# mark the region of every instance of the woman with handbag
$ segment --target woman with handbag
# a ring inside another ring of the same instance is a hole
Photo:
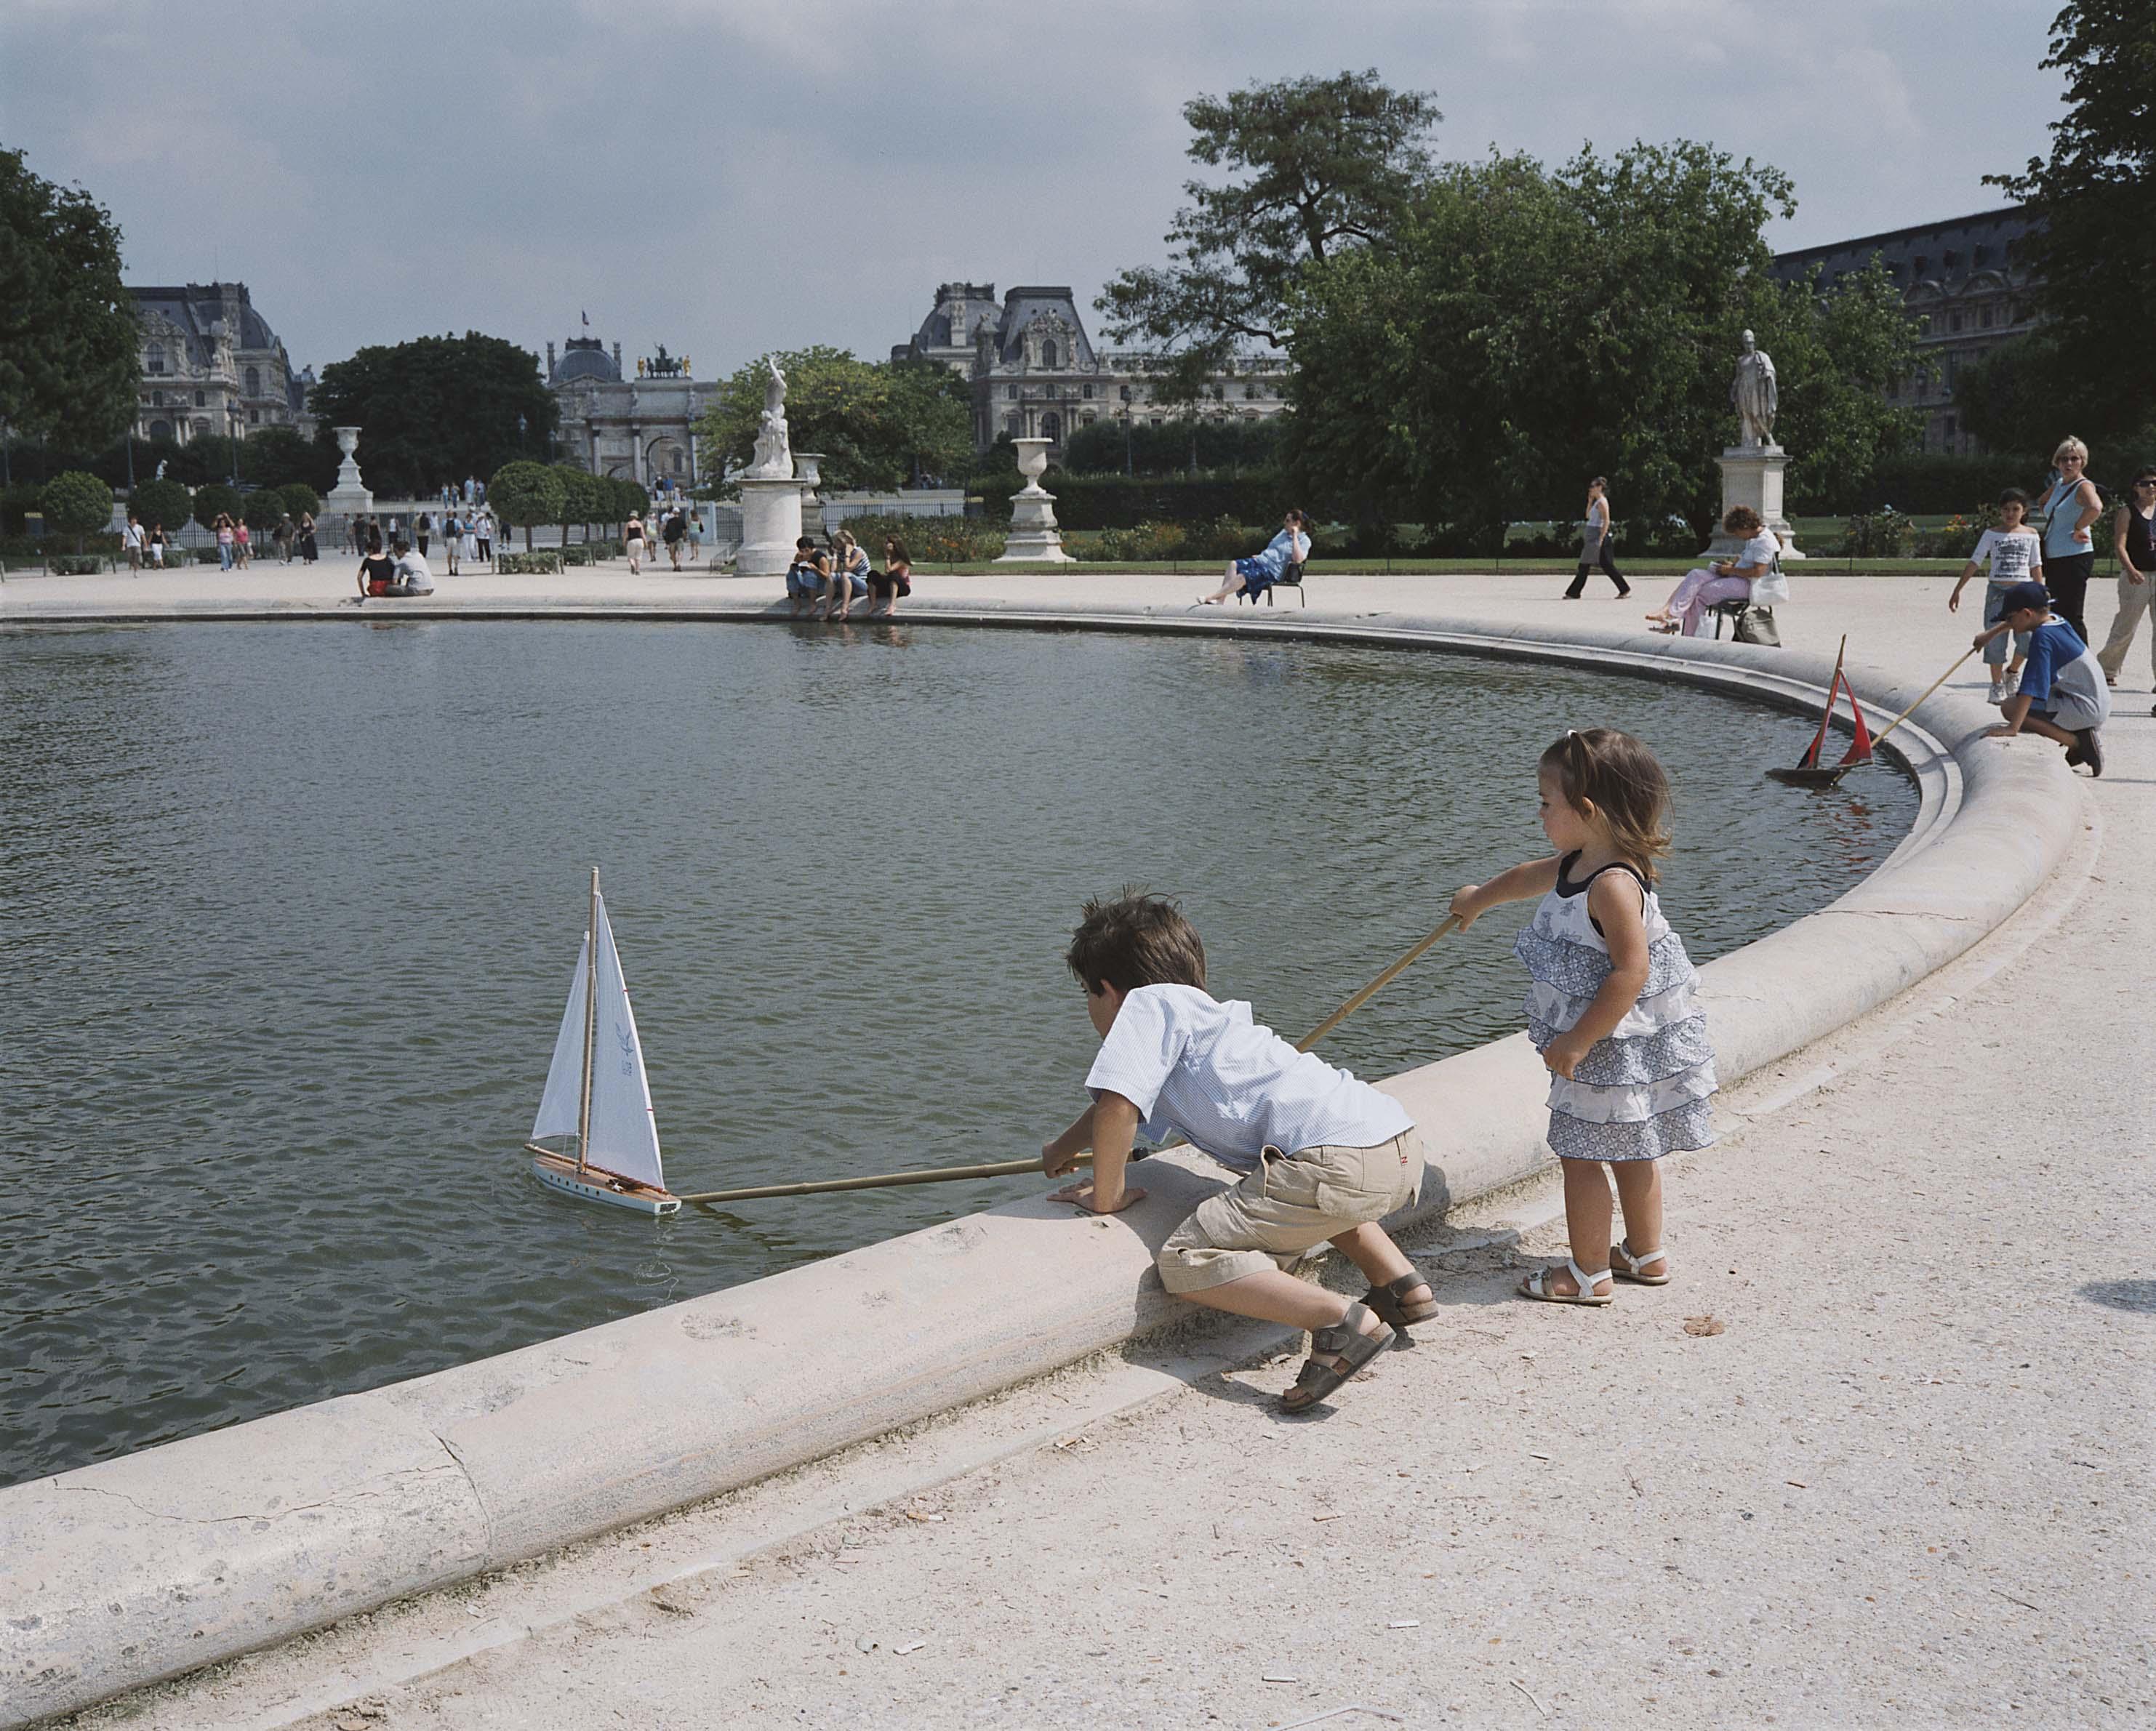
[[[1589,483],[1584,522],[1582,550],[1574,579],[1564,593],[1564,599],[1581,599],[1591,570],[1599,568],[1616,586],[1616,598],[1622,600],[1630,593],[1630,587],[1614,566],[1612,514],[1606,494],[1607,480],[1599,475]]]
[[[1645,616],[1653,629],[1669,634],[1700,635],[1708,608],[1717,602],[1742,600],[1755,604],[1788,598],[1788,585],[1779,567],[1779,545],[1754,510],[1742,505],[1732,508],[1723,519],[1722,528],[1728,535],[1747,537],[1742,549],[1731,558],[1688,571],[1663,608]]]

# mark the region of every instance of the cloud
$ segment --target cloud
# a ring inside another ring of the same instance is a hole
[[[1300,0],[1074,0],[1058,9],[928,0],[465,0],[457,6],[194,0],[182,24],[147,0],[13,0],[0,14],[0,111],[38,172],[86,185],[121,221],[132,280],[242,278],[298,358],[317,364],[418,332],[480,328],[538,347],[570,334],[587,306],[597,332],[639,354],[661,341],[709,373],[773,348],[826,341],[876,356],[915,329],[942,279],[1070,282],[1085,304],[1116,269],[1158,259],[1190,165],[1181,104],[1252,81],[1375,65],[1394,85],[1434,90],[1445,114],[1440,152],[1476,156],[1491,142],[1552,159],[1645,138],[1703,137],[1791,172],[1803,205],[1785,242],[1805,244],[1987,207],[1980,175],[2040,150],[2059,85],[2042,72],[2043,18],[2015,0],[1966,0],[1945,33],[1930,8],[1839,0],[1339,0],[1316,8]]]

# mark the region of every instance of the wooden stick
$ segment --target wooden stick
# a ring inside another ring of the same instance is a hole
[[[920,1170],[830,1180],[811,1180],[680,1195],[680,1201],[706,1209],[712,1204],[767,1197],[813,1195],[875,1188],[1021,1175],[1042,1170],[1038,1159]],[[1450,914],[1443,923],[1358,991],[1297,1044],[1298,1052],[1306,1052],[1438,942],[1458,923]],[[1076,1156],[1080,1164],[1091,1160],[1090,1151]]]
[[[1978,646],[1972,646],[1929,687],[1885,729],[1873,737],[1872,742],[1874,748],[1904,721],[1925,701],[1939,689],[1972,656],[1979,653]]]

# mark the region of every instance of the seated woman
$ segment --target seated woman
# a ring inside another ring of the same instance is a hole
[[[395,561],[383,552],[379,530],[367,531],[365,552],[357,575],[361,602],[369,597],[389,596],[395,579]]]
[[[831,585],[829,604],[819,611],[819,616],[844,622],[853,599],[868,597],[871,569],[870,557],[849,531],[840,530],[830,541]]]
[[[817,549],[814,538],[804,535],[798,538],[794,555],[784,576],[793,617],[799,617],[804,606],[824,592],[831,573],[829,557]]]
[[[1264,551],[1254,557],[1231,561],[1226,568],[1224,586],[1213,594],[1199,597],[1199,605],[1216,605],[1240,592],[1254,599],[1280,578],[1288,564],[1302,565],[1307,559],[1311,548],[1307,516],[1298,510],[1291,510],[1286,514],[1281,531],[1275,536]]]
[[[1662,609],[1645,616],[1656,630],[1671,634],[1699,635],[1709,607],[1717,602],[1742,600],[1752,602],[1787,598],[1787,584],[1775,570],[1779,545],[1755,511],[1741,504],[1729,510],[1722,525],[1727,535],[1746,536],[1745,545],[1734,557],[1688,571]]]
[[[880,576],[872,573],[867,577],[870,600],[869,616],[875,617],[880,610],[885,617],[895,613],[896,600],[911,594],[910,556],[903,542],[895,538],[887,538],[885,545],[885,571]]]

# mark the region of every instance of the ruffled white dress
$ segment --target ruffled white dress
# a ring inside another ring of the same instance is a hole
[[[1570,1078],[1551,1075],[1549,1145],[1561,1157],[1598,1160],[1640,1160],[1707,1146],[1714,1140],[1710,1098],[1717,1089],[1712,1049],[1698,997],[1697,973],[1679,937],[1662,917],[1656,893],[1641,880],[1644,923],[1649,945],[1649,976],[1638,1001],[1612,1033],[1590,1047]],[[1589,915],[1587,889],[1598,872],[1576,882],[1568,876],[1577,853],[1560,861],[1558,883],[1517,939],[1514,950],[1533,979],[1525,1005],[1530,1036],[1538,1052],[1576,1024],[1608,978],[1612,965],[1606,942]],[[1637,877],[1628,866],[1605,867]]]

